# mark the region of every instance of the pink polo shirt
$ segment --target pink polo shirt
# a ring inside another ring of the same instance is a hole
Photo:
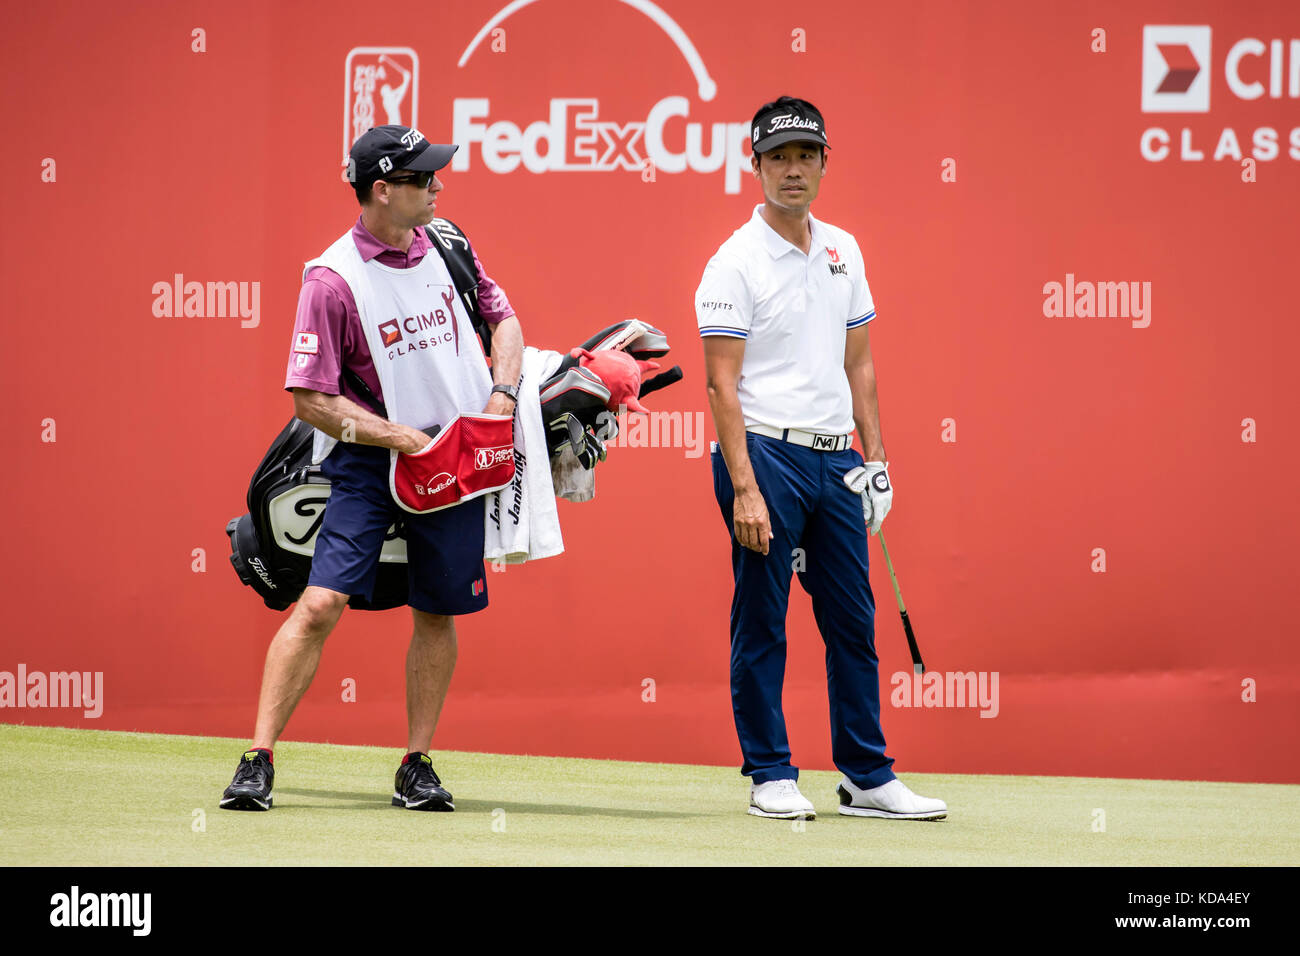
[[[384,398],[351,290],[338,273],[319,265],[307,273],[300,293],[285,386],[286,391],[301,387],[329,394],[342,394],[364,407],[369,407],[342,378],[342,365],[352,368],[379,399]],[[416,230],[409,250],[405,252],[387,245],[368,232],[359,217],[351,233],[364,262],[376,257],[383,265],[394,268],[413,268],[432,250],[432,243],[423,230]],[[474,259],[478,279],[478,303],[483,320],[493,325],[515,314],[501,288],[486,275],[476,253]],[[304,333],[309,346],[303,349]]]

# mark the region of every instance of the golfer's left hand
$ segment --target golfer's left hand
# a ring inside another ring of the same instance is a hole
[[[852,469],[844,475],[844,481],[847,486],[862,497],[864,518],[869,527],[870,534],[877,534],[892,505],[893,489],[887,472],[887,463],[879,461],[871,461]]]

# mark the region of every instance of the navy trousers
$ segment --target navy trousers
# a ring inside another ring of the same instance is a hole
[[[742,547],[735,538],[733,520],[734,490],[720,450],[712,451],[715,495],[731,536],[734,591],[731,612],[731,688],[735,723],[744,760],[742,772],[756,784],[782,778],[797,779],[799,769],[792,764],[782,705],[786,657],[786,619],[791,578],[795,572],[811,598],[817,625],[824,640],[834,764],[859,788],[877,787],[894,778],[880,723],[880,690],[874,640],[874,601],[868,579],[868,538],[860,497],[843,485],[843,474],[864,461],[858,451],[820,452],[774,438],[747,434],[748,453],[769,513],[773,535],[767,556]]]

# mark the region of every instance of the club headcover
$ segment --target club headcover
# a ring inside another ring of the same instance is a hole
[[[579,359],[582,370],[595,373],[611,394],[605,408],[616,413],[622,405],[634,412],[649,413],[641,404],[638,399],[644,373],[657,370],[661,367],[656,362],[637,359],[627,352],[610,349],[594,351],[583,349],[573,349],[570,355]]]
[[[663,356],[670,350],[666,336],[663,332],[637,319],[628,319],[610,326],[581,344],[579,348],[591,351],[599,351],[605,349],[615,349],[624,351],[639,359],[649,359]]]
[[[644,360],[661,357],[669,351],[668,340],[663,332],[637,319],[628,319],[607,327],[581,344],[577,349],[594,352],[605,350],[624,351],[636,358]],[[578,364],[578,357],[572,353],[564,357],[556,374],[561,374]]]
[[[566,413],[573,413],[587,425],[594,423],[597,414],[604,411],[610,398],[610,391],[594,372],[581,368],[576,362],[569,369],[550,378],[542,386],[540,393],[541,409],[544,421],[551,422]]]

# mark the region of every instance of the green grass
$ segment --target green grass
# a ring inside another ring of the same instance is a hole
[[[733,768],[446,752],[434,753],[436,769],[457,800],[454,814],[417,813],[389,806],[398,755],[393,749],[286,742],[276,746],[275,808],[270,813],[235,813],[216,808],[246,742],[229,739],[0,725],[0,865],[249,865],[270,864],[569,865],[780,864],[905,865],[1293,865],[1300,861],[1300,786],[1047,777],[906,774],[903,779],[917,791],[947,800],[949,819],[932,823],[847,818],[835,813],[837,773],[803,771],[800,789],[816,804],[820,818],[803,826],[746,815],[747,781]],[[1105,832],[1093,832],[1095,809],[1105,811]]]

